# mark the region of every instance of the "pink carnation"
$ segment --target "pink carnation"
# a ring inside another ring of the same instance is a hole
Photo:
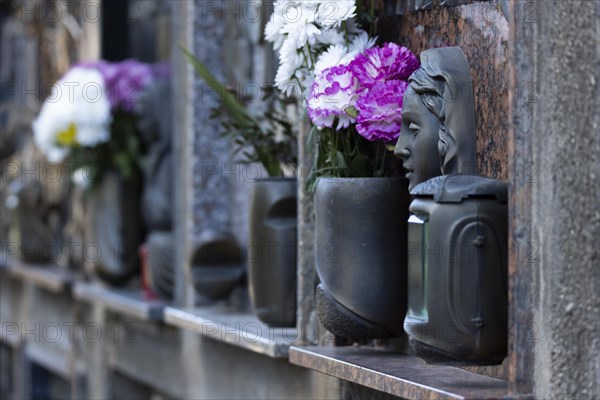
[[[392,43],[388,43],[380,47],[369,48],[346,66],[336,66],[326,69],[316,77],[307,102],[308,114],[312,122],[318,127],[333,127],[337,120],[336,129],[346,128],[351,124],[357,121],[357,132],[370,141],[379,140],[389,142],[398,138],[401,127],[401,116],[403,95],[408,87],[407,79],[420,66],[417,58],[410,50]]]
[[[400,46],[394,43],[387,43],[380,47],[373,47],[368,49],[353,60],[349,66],[352,71],[366,89],[373,87],[376,83],[389,80],[407,80],[412,73],[419,68],[419,62],[416,56],[408,49]]]
[[[359,134],[370,141],[381,140],[385,142],[389,142],[398,138],[401,129],[403,96],[409,85],[406,81],[400,80],[389,80],[385,82],[375,83],[371,89],[361,94],[356,103],[356,108],[358,112],[357,120],[357,130]]]
[[[353,107],[356,101],[359,85],[357,80],[347,66],[334,66],[323,71],[316,78],[307,101],[307,106],[308,114],[311,120],[316,126],[323,127],[333,127],[337,117],[338,123],[336,129],[346,128],[355,120],[345,111],[349,107]]]

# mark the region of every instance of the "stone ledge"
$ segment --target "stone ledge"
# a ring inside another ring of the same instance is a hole
[[[109,311],[130,317],[136,318],[145,321],[163,321],[163,312],[166,305],[163,301],[156,299],[146,299],[141,289],[121,289],[106,287],[98,283],[94,283],[76,282],[73,287],[73,297],[78,300],[91,303],[103,304]]]
[[[42,367],[56,375],[68,381],[75,378],[85,375],[85,369],[82,363],[77,361],[74,362],[72,353],[51,345],[36,343],[27,343],[25,347],[25,354],[28,362],[36,364]]]
[[[210,307],[201,307],[188,310],[170,307],[166,307],[164,320],[166,324],[196,332],[205,338],[207,338],[225,343],[274,358],[287,358],[290,345],[299,340],[297,328],[283,328],[269,327],[252,314],[246,313],[223,306],[212,306]]]
[[[13,260],[9,262],[8,269],[9,275],[14,278],[24,281],[30,282],[51,292],[58,293],[67,292],[75,278],[74,274],[55,264],[26,264]]]
[[[508,383],[504,380],[483,376],[454,367],[428,364],[416,357],[398,354],[391,351],[364,347],[291,347],[289,351],[290,363],[394,395],[409,399],[496,399],[505,398],[508,394]]]

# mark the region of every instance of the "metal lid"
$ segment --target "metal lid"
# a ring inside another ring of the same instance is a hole
[[[434,201],[438,203],[459,203],[468,198],[494,197],[500,202],[507,203],[508,199],[508,184],[504,182],[494,179],[473,175],[452,174],[452,175],[439,176],[428,180],[418,185],[411,191],[411,195],[418,197],[433,197]]]

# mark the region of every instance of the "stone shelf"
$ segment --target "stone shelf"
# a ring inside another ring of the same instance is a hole
[[[162,321],[166,303],[157,299],[147,299],[141,289],[124,289],[108,287],[104,286],[99,283],[76,282],[73,287],[73,295],[75,299],[86,302],[104,305],[109,310],[116,313],[130,317],[146,321]]]
[[[34,283],[34,284],[52,292],[59,293],[68,291],[75,278],[74,274],[65,270],[59,266],[54,264],[26,264],[16,261],[10,261],[8,268],[9,273],[13,278]]]
[[[81,360],[74,360],[71,352],[56,346],[52,346],[47,344],[35,343],[27,343],[25,353],[28,362],[36,364],[57,375],[68,381],[75,378],[78,379],[85,375],[85,368]]]
[[[454,367],[428,364],[416,357],[403,355],[390,351],[364,347],[290,347],[289,358],[291,363],[371,388],[408,399],[499,399],[508,396],[508,385],[506,381],[477,374]]]
[[[202,336],[274,358],[287,358],[289,346],[298,340],[297,328],[281,328],[269,327],[252,314],[230,309],[225,306],[212,306],[210,307],[201,307],[188,310],[169,307],[165,308],[165,323],[177,327],[194,331]]]

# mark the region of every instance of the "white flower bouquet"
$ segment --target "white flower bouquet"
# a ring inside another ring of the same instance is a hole
[[[34,140],[37,146],[50,162],[70,162],[80,175],[83,169],[87,182],[98,182],[103,173],[108,170],[116,171],[127,180],[139,171],[142,149],[136,128],[136,106],[143,91],[157,78],[167,71],[131,59],[117,63],[103,61],[81,64],[73,67],[53,86],[52,91],[41,107],[40,113],[33,123]]]

